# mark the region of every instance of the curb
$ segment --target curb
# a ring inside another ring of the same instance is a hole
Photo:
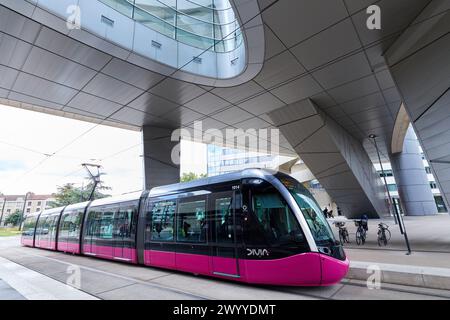
[[[395,284],[428,288],[435,289],[450,290],[450,269],[446,268],[441,268],[392,264],[386,264],[373,262],[357,261],[351,261],[349,271],[346,277],[347,279],[351,279],[367,281],[369,277],[373,274],[373,268],[378,267],[381,271],[381,281],[385,283]],[[369,267],[372,270],[368,270]]]

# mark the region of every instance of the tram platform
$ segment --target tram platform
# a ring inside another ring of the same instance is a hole
[[[392,218],[369,220],[369,227],[366,244],[358,246],[355,241],[356,227],[353,221],[342,217],[329,220],[330,225],[337,221],[345,221],[350,237],[350,243],[345,245],[345,250],[351,262],[350,270],[347,276],[348,279],[366,280],[369,276],[368,269],[379,268],[381,272],[382,282],[404,285],[412,285],[427,288],[450,290],[450,231],[450,217],[447,213],[434,216],[404,217],[405,224],[412,252],[410,255],[406,255],[407,249],[404,236],[400,232],[399,227]],[[392,236],[387,246],[380,247],[377,242],[377,226],[381,221],[389,225]],[[332,227],[336,237],[338,238],[338,228]]]
[[[43,250],[21,247],[18,236],[7,239],[0,239],[0,277],[16,292],[16,296],[12,296],[11,289],[2,290],[0,285],[0,291],[9,292],[9,296],[1,297],[8,299],[71,299],[80,300],[95,299],[114,300],[118,299],[147,300],[169,299],[174,300],[203,300],[208,299],[231,300],[286,300],[359,299],[368,300],[391,299],[450,299],[450,291],[420,286],[419,283],[409,282],[408,285],[396,283],[385,276],[378,291],[367,287],[368,274],[361,263],[382,263],[381,267],[397,262],[404,256],[404,252],[390,251],[359,250],[349,249],[347,253],[352,261],[352,268],[348,277],[338,284],[328,287],[315,287],[309,288],[248,285],[162,269],[139,266]],[[405,269],[414,265],[422,268],[426,260],[431,265],[433,260],[439,265],[446,263],[444,259],[433,259],[429,256],[412,254],[409,266],[400,264],[396,267]],[[69,281],[75,269],[79,271],[80,281],[76,287]],[[359,279],[354,271],[360,268]],[[417,275],[409,274],[410,278]],[[383,254],[389,252],[389,256]]]

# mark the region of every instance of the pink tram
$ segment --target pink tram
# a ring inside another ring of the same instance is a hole
[[[142,192],[92,201],[44,211],[39,214],[30,215],[25,219],[21,245],[169,269],[249,283],[275,285],[302,286],[313,286],[330,285],[338,282],[347,274],[349,262],[341,245],[335,240],[330,227],[314,198],[299,182],[287,175],[259,169],[249,169],[243,171],[195,181],[154,188],[149,192]]]

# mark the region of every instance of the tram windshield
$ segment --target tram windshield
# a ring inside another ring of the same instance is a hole
[[[284,174],[277,174],[277,177],[281,182],[289,191],[294,198],[302,212],[305,219],[317,244],[320,245],[334,244],[335,241],[333,233],[324,215],[316,201],[303,185],[294,179]]]

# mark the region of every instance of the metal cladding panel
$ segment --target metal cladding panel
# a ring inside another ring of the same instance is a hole
[[[450,38],[447,34],[450,30],[450,14],[448,10],[448,1],[438,0],[430,3],[413,22],[426,21],[426,24],[416,24],[414,28],[408,29],[389,50],[386,55],[390,70],[404,101],[405,108],[413,125],[426,157],[432,168],[437,183],[441,191],[448,208],[450,196],[450,181],[448,173],[450,166],[450,134],[449,117],[450,95],[449,91],[450,83],[450,64],[446,63],[450,52]]]
[[[352,218],[357,218],[363,214],[367,214],[373,217],[377,217],[386,213],[386,209],[384,205],[382,188],[380,179],[362,145],[345,131],[334,121],[328,117],[310,100],[305,101],[278,110],[270,114],[271,118],[284,134],[308,167],[341,208],[345,216]],[[287,125],[282,122],[291,119]]]

